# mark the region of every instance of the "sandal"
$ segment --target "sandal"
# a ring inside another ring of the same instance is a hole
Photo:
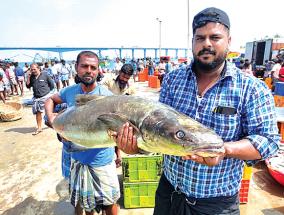
[[[37,130],[33,133],[31,134],[34,135],[34,136],[42,132],[42,130]]]

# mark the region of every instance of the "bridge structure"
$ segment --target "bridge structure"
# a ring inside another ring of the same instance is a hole
[[[0,51],[7,50],[24,50],[43,51],[54,52],[58,52],[61,59],[62,59],[62,53],[67,52],[74,51],[91,50],[95,52],[100,56],[102,56],[102,51],[113,51],[117,52],[118,51],[120,59],[121,58],[123,58],[123,53],[130,50],[131,52],[131,56],[132,58],[136,58],[134,53],[138,50],[142,50],[144,54],[144,58],[148,57],[150,51],[156,53],[154,54],[156,59],[160,56],[158,56],[159,48],[148,48],[132,47],[126,48],[128,47],[113,48],[83,47],[0,47]],[[186,57],[188,52],[187,48],[161,48],[165,56],[169,56],[169,51],[176,53],[174,54],[176,55],[171,57],[177,58],[182,57]]]

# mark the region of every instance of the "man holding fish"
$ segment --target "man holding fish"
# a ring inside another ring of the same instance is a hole
[[[114,159],[114,147],[102,147],[88,150],[72,152],[71,155],[72,160],[71,162],[70,185],[71,204],[75,207],[75,214],[78,215],[83,214],[84,210],[86,215],[90,215],[101,210],[105,211],[106,215],[116,215],[118,210],[116,203],[120,196],[119,184]],[[53,126],[54,119],[57,115],[57,113],[52,113],[56,104],[67,103],[68,108],[74,106],[76,102],[75,98],[77,94],[98,95],[108,96],[113,94],[101,85],[97,85],[96,80],[98,74],[99,62],[98,56],[94,52],[88,51],[83,51],[78,55],[75,68],[81,83],[64,88],[58,93],[51,96],[45,103],[46,114],[48,118],[49,123]],[[91,116],[93,112],[89,112],[88,115]]]
[[[224,140],[224,152],[217,155],[205,156],[195,153],[184,156],[165,155],[163,173],[156,194],[154,215],[173,214],[177,215],[234,214],[240,214],[239,207],[239,198],[238,194],[243,171],[244,163],[251,165],[272,156],[279,148],[279,138],[273,97],[270,91],[263,82],[251,76],[247,76],[225,59],[231,42],[230,29],[230,22],[227,14],[222,10],[215,8],[206,8],[195,16],[192,24],[193,32],[192,47],[194,59],[192,65],[167,74],[164,79],[159,100],[194,119],[215,131]],[[134,127],[127,123],[118,133],[116,140],[119,148],[125,152],[131,154],[138,153],[137,138],[133,133]]]

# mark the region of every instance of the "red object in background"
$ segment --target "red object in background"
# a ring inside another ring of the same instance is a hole
[[[283,65],[279,71],[279,81],[284,82],[284,68]]]
[[[161,62],[162,60],[168,62],[170,62],[171,58],[170,56],[161,56],[160,59]]]
[[[187,58],[178,58],[178,63],[182,63],[187,62]]]
[[[272,166],[270,164],[269,159],[268,159],[265,161],[268,168],[268,170],[271,176],[279,183],[284,186],[284,173],[282,173],[272,168]]]
[[[268,170],[271,176],[279,183],[284,186],[284,172],[281,172],[273,168],[270,163],[270,159],[266,159],[268,160],[265,160],[265,162],[268,168]],[[281,149],[284,145],[284,140],[281,140],[280,143],[280,151]],[[284,154],[282,155],[283,157],[284,155]],[[284,153],[283,151],[282,153]]]
[[[284,186],[284,174],[280,172],[276,171],[278,170],[273,170],[273,169],[268,167],[268,169],[273,178],[279,183]]]
[[[250,180],[246,180],[242,179],[241,183],[241,187],[239,193],[239,197],[240,203],[247,203],[248,201],[248,196],[249,190]]]
[[[160,79],[159,81],[158,76],[153,76],[155,75],[151,76],[148,76],[148,86],[151,88],[160,88]]]

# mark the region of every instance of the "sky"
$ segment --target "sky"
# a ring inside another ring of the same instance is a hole
[[[246,43],[255,39],[262,39],[267,36],[272,37],[277,34],[284,37],[282,0],[184,0],[65,0],[0,0],[1,9],[0,20],[0,25],[2,29],[0,35],[0,47],[54,47],[58,46],[65,47],[158,47],[160,42],[159,37],[159,23],[155,18],[161,19],[161,46],[165,48],[188,48],[188,29],[190,30],[190,47],[192,34],[191,23],[195,14],[207,7],[216,7],[226,11],[230,18],[231,26],[232,43],[231,48],[232,51],[239,51]],[[34,56],[34,52],[24,52],[25,54],[19,52],[9,51],[0,51],[0,58],[6,57],[10,57],[14,54],[20,53],[21,57],[30,58],[26,55]],[[188,28],[188,2],[189,6],[190,27]],[[45,55],[53,55],[53,53],[45,53]]]

